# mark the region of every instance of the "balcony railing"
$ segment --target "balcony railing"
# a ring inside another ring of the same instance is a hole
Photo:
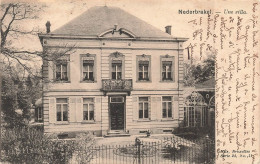
[[[126,91],[124,92],[129,92],[131,91],[133,87],[132,86],[132,79],[122,79],[118,80],[110,79],[103,79],[102,82],[102,88],[101,90],[105,92],[118,92],[122,91],[122,92]]]

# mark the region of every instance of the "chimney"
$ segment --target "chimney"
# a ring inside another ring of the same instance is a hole
[[[169,34],[170,36],[171,34],[171,26],[169,25],[165,27],[165,32]]]
[[[47,21],[46,26],[46,32],[49,33],[50,33],[50,25],[51,27],[50,21]]]

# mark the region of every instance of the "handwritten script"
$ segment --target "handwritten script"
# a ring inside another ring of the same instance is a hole
[[[260,70],[259,65],[259,46],[260,33],[259,30],[259,24],[260,3],[256,1],[255,3],[248,3],[250,10],[238,12],[231,12],[226,9],[221,13],[217,12],[193,19],[187,22],[189,25],[193,26],[194,30],[192,34],[191,42],[188,47],[192,48],[191,55],[192,57],[196,51],[201,60],[205,51],[216,54],[215,77],[216,82],[215,91],[216,105],[215,109],[216,133],[216,163],[255,163],[259,162],[259,135],[259,105],[259,94],[260,90],[259,85]]]

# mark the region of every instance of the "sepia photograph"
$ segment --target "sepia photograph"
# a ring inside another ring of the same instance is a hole
[[[204,164],[249,162],[253,164],[259,162],[259,80],[258,44],[259,36],[258,29],[259,1],[251,1],[247,7],[244,0],[236,4],[232,1],[172,1],[168,0],[158,1],[103,0],[93,1],[89,0],[27,1],[15,1],[3,0],[1,4],[1,115],[1,163],[43,163],[72,164],[76,163],[103,164]]]

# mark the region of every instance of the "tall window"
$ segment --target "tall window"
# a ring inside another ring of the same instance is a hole
[[[59,60],[58,62],[57,60],[56,67],[56,81],[68,81],[68,65],[67,61],[63,61]]]
[[[87,53],[88,54],[81,54],[81,80],[85,82],[94,82],[96,77],[94,76],[96,76],[95,71],[95,54],[91,54]]]
[[[43,108],[41,107],[37,107],[35,110],[35,121],[38,122],[42,122],[43,118],[42,115],[43,117]]]
[[[139,75],[138,80],[143,80],[148,81],[149,79],[149,73],[148,75],[149,67],[149,61],[139,61]]]
[[[142,54],[144,55],[138,55],[137,58],[137,77],[138,81],[149,81],[151,79],[150,74],[151,61],[151,57],[152,56],[148,55]]]
[[[94,120],[94,98],[83,98],[83,120]]]
[[[67,98],[57,98],[56,101],[57,119],[57,121],[68,121],[68,102]]]
[[[149,118],[148,109],[149,111],[148,106],[149,102],[148,97],[139,97],[139,119],[142,119]]]
[[[110,64],[110,78],[115,80],[119,80],[124,78],[124,60],[125,62],[124,58],[125,56],[121,53],[116,51],[116,52],[110,54],[109,58]]]
[[[163,61],[162,64],[162,78],[163,82],[165,80],[172,80],[172,62],[170,61]]]
[[[94,60],[84,60],[83,58],[83,81],[94,81]]]
[[[162,97],[162,117],[165,118],[172,118],[172,97],[168,96],[166,97]]]
[[[112,64],[112,79],[122,79],[122,61],[120,60],[116,61],[113,61]]]
[[[165,56],[161,56],[161,81],[174,81],[174,56],[164,55]]]

